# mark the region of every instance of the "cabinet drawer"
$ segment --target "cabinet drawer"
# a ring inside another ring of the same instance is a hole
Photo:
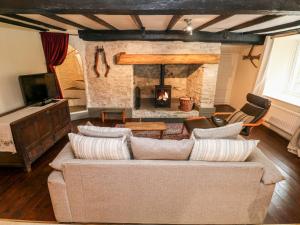
[[[57,141],[66,135],[71,131],[71,124],[68,124],[68,125],[64,127],[55,133],[54,138],[55,141]]]
[[[55,141],[53,136],[52,135],[46,138],[41,141],[41,144],[43,148],[43,152],[44,152],[54,145]]]

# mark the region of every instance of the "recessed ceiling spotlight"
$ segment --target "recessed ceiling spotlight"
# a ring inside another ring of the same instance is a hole
[[[188,33],[190,35],[194,34],[193,33],[192,20],[190,19],[184,19],[184,21],[185,21],[187,25],[184,29],[184,31]]]

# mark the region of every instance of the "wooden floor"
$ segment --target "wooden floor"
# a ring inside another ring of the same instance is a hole
[[[47,187],[47,178],[52,169],[48,165],[67,142],[69,140],[65,138],[60,141],[34,164],[31,173],[27,173],[18,168],[0,168],[0,218],[11,219],[47,221],[55,221],[53,212]],[[259,146],[266,155],[271,159],[286,178],[286,180],[279,183],[276,188],[265,222],[266,223],[280,223],[284,224],[291,223],[300,223],[300,159],[286,151],[287,141],[275,133],[265,127],[262,126],[252,131],[250,138],[261,140]],[[100,124],[99,120],[91,122],[100,125],[111,126],[116,123],[111,122],[104,124]],[[76,121],[74,126],[85,121]]]

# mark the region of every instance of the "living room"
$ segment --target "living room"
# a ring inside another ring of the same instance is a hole
[[[300,4],[294,1],[247,1],[243,0],[179,1],[95,1],[27,1],[1,1],[0,8],[0,197],[0,224],[90,224],[296,224],[300,222],[300,160],[300,33]]]

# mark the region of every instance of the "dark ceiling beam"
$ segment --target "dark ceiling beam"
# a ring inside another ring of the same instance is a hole
[[[144,27],[140,18],[138,15],[131,15],[131,18],[137,27],[138,29],[143,30],[146,28]]]
[[[46,23],[36,20],[26,17],[20,15],[10,14],[5,14],[6,17],[8,17],[19,20],[27,22],[34,24],[43,26],[48,28],[62,31],[66,31],[66,29],[61,28],[57,26],[56,26]]]
[[[167,31],[172,29],[175,25],[183,16],[184,15],[174,15],[171,19],[166,29]]]
[[[49,18],[53,20],[55,20],[62,23],[67,24],[80,29],[90,29],[92,28],[87,27],[72,21],[56,15],[52,14],[40,14],[43,16]]]
[[[217,23],[230,17],[234,15],[221,15],[211,20],[206,23],[205,23],[194,29],[195,30],[202,30]]]
[[[41,31],[48,31],[48,29],[43,28],[36,26],[28,24],[13,20],[8,19],[1,17],[0,18],[0,22],[8,24],[17,26],[31,29]]]
[[[297,0],[196,0],[127,0],[58,0],[54,1],[44,0],[32,0],[28,1],[20,0],[0,0],[0,14],[39,14],[43,13],[62,14],[100,14],[123,15],[181,15],[204,14],[210,14],[220,15],[225,13],[232,14],[263,14],[268,15],[280,14],[282,15],[287,14],[300,15],[300,2]]]
[[[224,33],[215,33],[195,31],[192,36],[185,32],[176,30],[167,31],[151,31],[129,30],[119,31],[101,30],[79,30],[79,37],[84,40],[89,41],[111,41],[128,40],[151,41],[173,41],[196,42],[210,42],[233,43],[255,44],[256,45],[263,44],[265,37],[263,36],[250,34],[248,35],[226,32]]]
[[[104,20],[92,14],[83,14],[83,16],[84,16],[105,27],[112,30],[118,30],[118,29]]]
[[[282,17],[278,15],[267,15],[265,16],[264,16],[257,18],[254,19],[243,23],[232,27],[228,29],[225,30],[229,31],[233,31],[243,29],[249,27],[266,22],[277,18]]]
[[[300,26],[300,20],[299,20],[297,21],[296,21],[289,23],[279,25],[266,28],[262,29],[254,30],[248,32],[244,32],[244,34],[248,34],[263,33],[275,31],[285,29],[291,28],[292,29],[293,27]]]

